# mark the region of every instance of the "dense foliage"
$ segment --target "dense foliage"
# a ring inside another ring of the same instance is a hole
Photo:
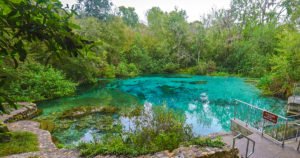
[[[20,99],[31,100],[47,99],[64,95],[72,94],[74,84],[70,82],[94,82],[100,77],[110,78],[119,77],[130,77],[142,74],[157,73],[187,73],[203,75],[210,74],[237,74],[243,76],[261,78],[259,86],[264,90],[265,94],[285,97],[291,94],[293,84],[300,81],[299,21],[300,15],[299,0],[284,0],[280,1],[256,0],[250,2],[245,0],[232,0],[230,9],[213,10],[198,21],[188,22],[186,12],[176,8],[170,12],[165,12],[157,7],[151,8],[146,14],[148,21],[144,23],[140,23],[134,8],[122,6],[113,10],[113,4],[108,0],[78,0],[77,4],[71,7],[63,8],[59,0],[2,0],[0,4],[0,65],[0,102],[9,102]],[[36,73],[31,68],[37,65],[49,73],[47,81],[52,81],[55,76],[61,79],[51,86],[41,83],[38,89],[30,86],[39,79],[18,81],[18,76]],[[54,94],[44,94],[47,91]],[[31,61],[26,64],[25,59]],[[62,84],[67,85],[59,89]],[[35,98],[32,94],[38,95]]]
[[[53,69],[52,67],[46,67],[42,65],[35,63],[24,63],[16,70],[9,70],[13,73],[17,73],[16,79],[10,84],[7,84],[7,89],[10,94],[9,95],[17,101],[39,101],[51,98],[54,98],[69,95],[74,93],[76,88],[76,84],[65,79],[64,75],[61,71]]]
[[[50,0],[46,1],[42,0],[4,0],[0,2],[0,52],[1,53],[0,60],[0,110],[3,110],[2,102],[9,102],[11,105],[17,99],[9,94],[19,94],[20,87],[16,85],[11,85],[14,81],[18,82],[19,65],[23,63],[28,56],[45,65],[47,65],[50,59],[54,57],[61,59],[64,56],[78,56],[82,47],[83,49],[83,44],[88,42],[83,40],[77,35],[72,32],[72,29],[77,26],[69,22],[69,19],[73,14],[61,8],[62,6],[59,0]],[[22,84],[25,87],[22,87],[23,91],[27,86],[26,92],[37,94],[39,96],[44,96],[46,95],[34,88],[29,87],[33,85],[32,80],[24,80]],[[43,84],[39,84],[39,89],[45,91],[50,91],[49,86],[48,87]],[[49,96],[62,96],[55,94],[46,94]],[[32,70],[23,67],[23,70],[31,71]],[[41,97],[30,98],[31,101]],[[6,71],[12,68],[16,71]],[[57,89],[52,89],[52,91],[60,91]],[[6,87],[15,87],[10,89]],[[54,73],[57,71],[53,69]]]
[[[263,89],[265,94],[285,97],[291,94],[293,84],[299,81],[299,77],[295,74],[300,74],[299,66],[299,20],[300,16],[299,11],[299,1],[295,0],[273,1],[261,0],[257,0],[250,2],[242,0],[232,0],[230,9],[213,10],[210,14],[203,16],[202,20],[191,22],[187,22],[187,17],[184,10],[175,9],[170,12],[164,12],[157,6],[147,11],[147,24],[138,23],[133,8],[119,7],[117,13],[107,12],[110,18],[102,20],[96,16],[90,16],[84,14],[86,18],[76,17],[72,20],[82,28],[75,31],[82,36],[99,42],[99,46],[91,51],[97,53],[91,55],[102,59],[100,65],[99,61],[95,63],[102,72],[96,73],[103,77],[125,77],[151,73],[186,73],[203,75],[210,74],[220,74],[218,72],[222,72],[249,77],[261,78],[259,86]]]

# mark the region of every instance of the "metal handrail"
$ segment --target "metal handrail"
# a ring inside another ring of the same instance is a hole
[[[300,140],[297,148],[297,151],[299,151],[300,147]]]
[[[251,107],[262,111],[266,111],[266,109],[263,109],[257,106],[253,105],[250,104],[240,100],[236,99],[234,100],[241,103],[242,103]],[[275,115],[276,115],[281,118],[285,120],[287,120],[289,119],[285,117],[271,112],[269,111],[267,112]]]
[[[289,119],[296,117],[299,117],[300,115],[300,114],[296,114],[298,115],[291,115],[286,117]]]
[[[254,151],[255,147],[255,141],[248,137],[244,135],[239,132],[233,139],[233,144],[232,148],[234,149],[235,145],[235,140],[239,137],[241,136],[247,139],[246,154],[246,158],[248,158],[253,154],[255,150]],[[252,150],[252,152],[248,154],[249,142],[251,141],[253,145]],[[298,147],[299,149],[299,146]]]
[[[299,131],[300,133],[299,129],[300,131],[300,124],[298,123],[294,123],[292,124],[298,126],[296,134],[295,138],[296,136],[296,141],[298,141]],[[300,144],[300,141],[299,142]]]
[[[270,136],[265,133],[264,132],[265,120],[263,120],[263,124],[262,131],[257,131],[260,132],[261,132],[262,136],[269,136],[266,138],[270,138],[273,141],[280,143],[281,143],[282,147],[284,147],[286,136],[287,135],[288,123],[289,119],[283,116],[275,114],[269,111],[267,112],[275,115],[284,120],[285,123],[283,139],[284,140],[280,141],[276,139],[271,136]],[[241,103],[248,106],[248,107],[259,110],[263,112],[264,111],[268,111],[265,109],[263,109],[257,106],[249,104],[249,103],[236,99],[234,99],[236,104]],[[236,115],[237,111],[236,110],[236,106],[234,109],[234,119],[236,119]],[[246,119],[246,126],[250,125],[249,124],[249,119],[250,118]],[[249,117],[249,112],[248,115]]]

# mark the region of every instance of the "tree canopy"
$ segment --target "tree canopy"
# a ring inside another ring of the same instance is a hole
[[[146,12],[147,23],[141,23],[134,8],[121,6],[116,11],[112,11],[113,5],[109,0],[79,0],[75,6],[64,9],[59,0],[1,0],[0,5],[0,18],[1,86],[0,90],[2,103],[5,98],[11,98],[18,91],[34,91],[38,94],[44,94],[40,89],[28,89],[34,82],[25,81],[17,85],[18,77],[41,72],[39,70],[50,71],[49,79],[54,76],[60,76],[62,82],[68,81],[66,90],[74,90],[75,83],[93,83],[100,77],[108,78],[121,77],[130,77],[142,74],[167,73],[185,73],[201,75],[233,74],[241,76],[260,78],[259,87],[263,89],[265,94],[285,97],[291,94],[293,84],[300,81],[300,57],[299,53],[300,25],[300,0],[232,0],[229,9],[214,9],[197,21],[188,22],[186,12],[176,8],[172,11],[166,12],[157,7],[152,8]],[[43,95],[43,100],[58,96],[51,95]],[[69,95],[73,93],[63,94],[57,88],[54,94]],[[27,95],[27,100],[36,100],[37,99]]]

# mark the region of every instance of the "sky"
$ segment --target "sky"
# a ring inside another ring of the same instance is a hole
[[[190,22],[197,20],[200,20],[200,17],[205,14],[209,13],[212,9],[213,8],[219,9],[224,8],[229,8],[230,4],[230,0],[111,0],[111,1],[114,5],[114,7],[124,6],[129,7],[134,7],[138,15],[141,22],[146,22],[146,17],[145,15],[147,11],[153,7],[159,7],[164,11],[172,11],[176,6],[178,9],[182,9],[186,11],[188,18],[186,19]],[[61,1],[64,5],[67,4],[71,5],[77,2],[77,0],[61,0]]]

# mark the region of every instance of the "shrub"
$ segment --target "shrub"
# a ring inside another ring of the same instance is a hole
[[[141,116],[135,118],[136,121],[131,131],[112,134],[108,134],[100,140],[96,141],[92,143],[83,143],[79,145],[80,152],[84,156],[92,157],[99,154],[108,155],[106,154],[121,155],[134,156],[156,152],[164,150],[172,150],[179,147],[182,142],[188,141],[192,138],[191,129],[189,125],[185,125],[185,120],[183,116],[175,112],[164,107],[156,107],[151,113],[142,112]]]
[[[74,93],[76,89],[77,84],[67,80],[65,76],[62,72],[51,67],[46,67],[40,64],[36,63],[25,63],[18,68],[15,73],[17,77],[14,81],[9,84],[7,88],[9,93],[11,97],[15,99],[15,101],[37,101],[70,95]]]
[[[174,63],[166,63],[168,64],[164,65],[164,72],[171,73],[177,72],[176,71],[179,67],[179,65]]]
[[[195,66],[183,69],[178,70],[178,73],[188,74],[203,75],[211,74],[215,74],[217,72],[215,72],[217,68],[215,63],[216,62],[210,61],[203,62],[205,61],[201,61]]]
[[[216,65],[213,61],[209,61],[203,62],[205,61],[200,61],[197,66],[193,67],[193,73],[196,74],[201,75],[205,75],[209,73],[211,73],[215,71],[216,71]]]
[[[102,72],[102,76],[106,78],[115,78],[116,75],[115,68],[113,65],[108,65],[106,66],[105,66]]]
[[[217,137],[214,139],[207,137],[198,137],[200,138],[195,138],[190,141],[184,143],[184,145],[197,145],[203,147],[215,147],[220,148],[224,146],[225,144],[222,140],[222,138],[221,137]]]
[[[128,64],[127,64],[123,62],[121,62],[118,66],[116,70],[116,75],[120,77],[133,77],[138,75],[139,74],[139,70],[137,69],[136,65],[132,63]]]
[[[287,97],[291,95],[292,95],[293,83],[293,82],[280,76],[277,76],[273,74],[268,74],[261,78],[258,84],[258,86],[261,90],[262,89],[264,95],[272,95],[283,98]]]

